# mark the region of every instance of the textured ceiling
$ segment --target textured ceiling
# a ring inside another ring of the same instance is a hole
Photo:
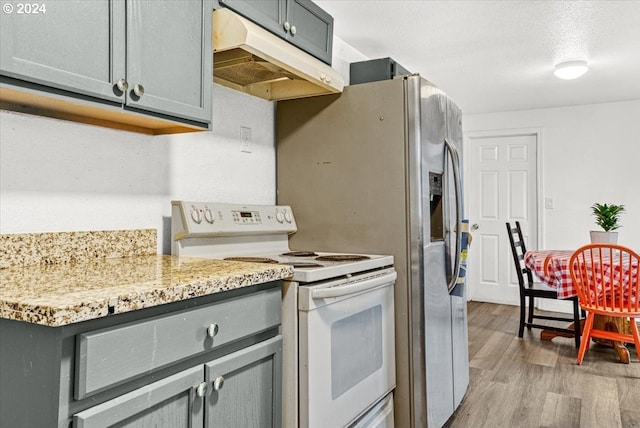
[[[616,1],[489,1],[367,0],[313,0],[334,17],[334,34],[369,58],[390,57],[412,72],[417,72],[443,89],[468,113],[484,113],[640,99],[640,0]],[[554,64],[567,59],[588,59],[590,70],[581,79],[564,82],[553,75]]]

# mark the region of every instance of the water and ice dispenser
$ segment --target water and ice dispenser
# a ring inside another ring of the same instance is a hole
[[[429,186],[430,208],[430,220],[431,230],[430,232],[431,242],[442,241],[445,239],[444,217],[444,211],[443,188],[442,182],[443,174],[439,173],[429,172]]]

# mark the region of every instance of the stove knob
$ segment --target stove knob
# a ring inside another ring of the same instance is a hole
[[[191,211],[191,217],[194,222],[198,224],[200,224],[202,220],[202,218],[200,212],[196,209],[195,209]]]
[[[213,224],[215,220],[214,216],[211,210],[207,208],[204,212],[204,217],[207,222],[211,224]]]
[[[284,217],[287,223],[291,223],[292,221],[292,216],[290,212],[285,210]]]
[[[276,214],[276,219],[279,223],[283,223],[284,221],[284,215],[281,211],[277,211]]]

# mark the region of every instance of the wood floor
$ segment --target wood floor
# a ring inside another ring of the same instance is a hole
[[[635,349],[630,346],[631,364],[620,364],[613,349],[594,344],[588,349],[581,367],[576,364],[577,351],[571,338],[555,338],[551,341],[540,341],[540,329],[525,330],[523,339],[517,337],[519,309],[514,306],[470,302],[468,306],[469,330],[470,385],[463,402],[444,427],[449,428],[478,428],[482,427],[501,428],[528,427],[589,428],[640,427],[640,365]]]

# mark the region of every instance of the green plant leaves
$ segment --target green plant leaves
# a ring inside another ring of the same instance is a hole
[[[615,230],[622,226],[619,222],[620,215],[625,211],[624,205],[606,204],[594,203],[591,207],[592,211],[592,215],[594,215],[596,219],[596,224],[602,228],[606,232]]]

